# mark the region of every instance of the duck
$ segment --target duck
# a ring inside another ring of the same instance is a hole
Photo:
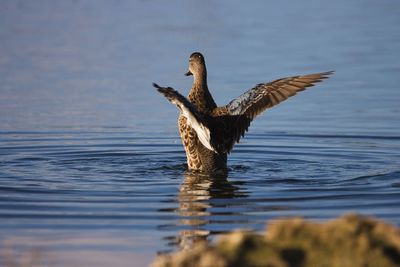
[[[207,71],[204,56],[199,52],[193,52],[189,58],[189,66],[185,76],[193,76],[193,83],[189,95],[185,97],[172,87],[163,87],[155,83],[152,85],[173,104],[179,109],[178,126],[180,135],[185,152],[189,171],[208,173],[228,173],[227,158],[233,147],[247,132],[251,122],[260,114],[302,91],[327,78],[335,72],[332,71],[281,78],[270,82],[258,84],[223,106],[217,106],[208,88],[207,79]]]

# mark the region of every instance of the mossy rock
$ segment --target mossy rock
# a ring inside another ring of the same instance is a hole
[[[222,237],[216,244],[208,244],[204,242],[196,245],[190,250],[181,251],[174,254],[161,256],[153,263],[152,267],[226,267],[230,266],[267,267],[389,267],[400,266],[400,229],[372,218],[356,215],[347,215],[335,220],[322,223],[310,222],[300,218],[284,219],[275,220],[268,224],[266,233],[262,235],[240,231],[237,231]]]

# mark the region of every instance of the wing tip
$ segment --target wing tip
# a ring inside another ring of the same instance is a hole
[[[159,85],[158,84],[153,82],[152,84],[157,90],[159,92],[165,95],[166,96],[168,96],[166,95],[174,92],[173,88],[169,87],[163,87]]]
[[[155,89],[156,87],[159,92],[161,88],[162,89],[164,88],[162,87],[157,84],[153,82],[153,86]]]
[[[330,71],[319,73],[321,75],[321,79],[325,79],[330,78],[330,75],[332,75],[336,72],[333,70]]]
[[[309,79],[308,83],[310,83],[305,87],[311,87],[314,83],[318,83],[322,81],[323,80],[330,78],[330,76],[334,74],[336,72],[332,70],[333,71],[328,71],[324,72],[309,74],[295,77],[297,78],[304,79]]]

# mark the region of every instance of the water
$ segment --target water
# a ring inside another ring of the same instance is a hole
[[[209,2],[115,1],[1,1],[0,9],[0,265],[10,265],[15,260],[27,265],[31,261],[47,266],[147,266],[156,254],[186,248],[199,239],[213,240],[220,234],[239,228],[262,232],[270,219],[285,216],[299,216],[324,221],[350,211],[370,215],[400,226],[400,92],[400,61],[399,2],[386,0],[378,3],[373,1],[309,1],[305,2],[283,1],[276,3]],[[297,74],[337,70],[332,78],[268,111],[253,122],[247,135],[231,154],[229,160],[230,171],[227,180],[195,175],[186,171],[185,157],[176,126],[177,110],[151,88],[151,82],[173,86],[186,94],[192,80],[185,77],[188,56],[195,50],[203,51],[208,66],[210,88],[218,104],[226,103],[257,83]]]

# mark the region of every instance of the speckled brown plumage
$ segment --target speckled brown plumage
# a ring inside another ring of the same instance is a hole
[[[208,89],[207,82],[207,73],[204,58],[200,53],[196,52],[190,56],[189,63],[189,72],[185,75],[193,75],[194,81],[187,99],[172,88],[161,87],[155,84],[153,85],[181,110],[178,122],[180,134],[187,158],[188,169],[207,172],[223,171],[227,171],[227,155],[231,150],[234,144],[240,140],[244,135],[248,128],[252,120],[266,109],[274,106],[301,91],[328,77],[332,72],[326,72],[301,76],[296,76],[280,79],[267,83],[260,83],[240,96],[224,106],[218,107],[212,97]],[[206,136],[203,140],[199,138],[198,133]],[[191,123],[195,122],[198,128],[193,128]],[[188,122],[188,115],[192,119]]]
[[[184,116],[180,115],[178,121],[179,130],[183,145],[186,153],[188,168],[192,170],[205,171],[207,172],[219,170],[226,170],[227,166],[227,155],[223,153],[222,154],[218,154],[208,149],[200,142],[194,129],[189,125],[188,125]],[[207,82],[207,75],[205,66],[204,57],[200,54],[193,53],[190,58],[189,69],[187,75],[194,75],[194,82],[188,96],[189,101],[201,112],[206,114],[211,115],[214,110],[216,110],[217,106],[208,89]]]

